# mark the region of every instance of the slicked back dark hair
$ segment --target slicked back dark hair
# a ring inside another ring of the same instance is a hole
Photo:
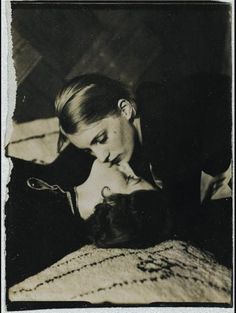
[[[90,124],[112,115],[115,115],[119,113],[117,104],[119,99],[125,99],[130,101],[134,98],[132,93],[124,84],[117,80],[115,80],[100,74],[92,73],[94,74],[87,74],[76,77],[70,81],[61,89],[56,98],[55,105],[56,113],[59,119],[60,125],[62,129],[65,133],[72,134],[78,131],[81,123]]]

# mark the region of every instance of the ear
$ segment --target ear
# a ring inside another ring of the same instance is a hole
[[[121,112],[122,115],[128,120],[130,120],[133,116],[133,106],[128,100],[124,99],[119,99],[118,102],[118,107]]]
[[[62,130],[60,128],[59,135],[57,143],[57,153],[60,153],[61,152],[63,147],[66,142],[68,142],[66,135],[65,136],[64,132],[60,131]]]

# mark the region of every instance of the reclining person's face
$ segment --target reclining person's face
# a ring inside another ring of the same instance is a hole
[[[111,193],[129,194],[135,191],[142,190],[151,190],[155,188],[143,179],[124,174],[119,170],[119,166],[115,165],[114,164],[111,168],[108,164],[95,161],[92,167],[90,175],[86,181],[86,182],[76,188],[76,190],[78,197],[78,203],[80,214],[83,219],[87,219],[94,211],[95,206],[103,201],[103,195],[106,189]]]

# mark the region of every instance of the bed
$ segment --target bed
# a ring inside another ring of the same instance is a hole
[[[146,249],[99,249],[92,245],[87,245],[67,255],[42,271],[11,287],[8,291],[8,296],[11,302],[20,301],[84,301],[94,304],[107,302],[117,304],[146,304],[164,302],[191,302],[231,304],[232,276],[231,270],[217,263],[212,255],[205,251],[201,251],[189,243],[180,241],[168,241]],[[40,120],[17,125],[14,126],[10,141],[6,149],[7,156],[14,157],[42,164],[51,163],[57,157],[56,146],[58,135],[58,122],[56,118]]]

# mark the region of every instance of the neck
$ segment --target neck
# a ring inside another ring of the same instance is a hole
[[[139,116],[138,118],[135,118],[133,124],[137,133],[137,137],[139,144],[143,145],[142,144],[143,138],[142,139],[141,124]]]
[[[84,182],[84,183],[80,185],[75,187],[76,197],[76,199],[77,203],[76,203],[78,210],[83,206],[83,202],[84,196],[86,192],[86,182]]]
[[[130,165],[134,170],[136,173],[135,169],[137,165],[141,163],[141,161],[143,158],[142,140],[142,137],[140,123],[140,119],[136,118],[133,124],[135,128],[136,131],[135,142],[134,150],[131,158],[129,162]]]
[[[143,146],[143,139],[142,135],[140,118],[135,118],[133,124],[135,128],[137,134],[136,139],[135,148],[131,159],[129,163],[131,167],[136,175],[143,178],[152,183],[154,183],[153,182],[150,171],[149,162],[149,156],[147,156]]]

